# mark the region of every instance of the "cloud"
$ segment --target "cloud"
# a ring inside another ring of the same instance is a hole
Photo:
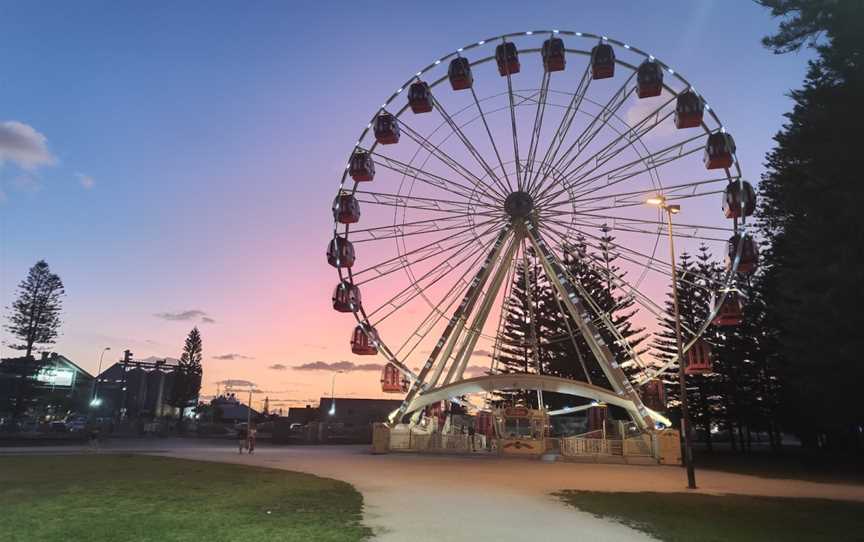
[[[650,115],[662,104],[669,100],[672,96],[665,88],[657,99],[639,100],[634,100],[626,112],[626,119],[629,126],[634,126]],[[675,132],[674,123],[669,118],[655,127],[643,137],[648,138],[654,137],[659,138],[669,136]],[[660,117],[675,107],[675,101],[668,105],[660,112]],[[652,124],[654,122],[649,120],[645,126]]]
[[[80,184],[85,190],[89,190],[93,188],[96,184],[94,179],[90,176],[82,173],[77,173],[75,175],[78,179]]]
[[[206,316],[206,312],[199,309],[192,309],[176,312],[163,312],[154,314],[155,317],[169,321],[188,321],[200,318],[201,323],[215,323],[215,320],[210,317]]]
[[[47,148],[47,138],[29,125],[16,121],[5,121],[0,124],[0,163],[7,161],[12,162],[23,169],[32,170],[40,166],[53,164],[56,160]]]
[[[227,360],[248,359],[254,359],[254,357],[248,356],[243,355],[235,353],[229,353],[227,354],[219,355],[211,357],[214,359],[221,360]]]
[[[250,387],[257,388],[257,385],[253,382],[246,380],[232,379],[228,379],[215,382],[215,384],[224,386],[233,387]]]
[[[285,370],[288,368],[285,364],[277,363],[272,365],[268,366],[268,369],[275,370]]]
[[[474,350],[472,354],[474,356],[492,357],[493,353],[492,352],[488,350],[481,349],[479,350]]]
[[[383,365],[375,363],[362,364],[358,364],[348,361],[329,362],[319,361],[316,361],[293,367],[296,370],[307,370],[312,371],[316,370],[327,371],[343,371],[347,372],[356,371],[379,371],[383,369]]]

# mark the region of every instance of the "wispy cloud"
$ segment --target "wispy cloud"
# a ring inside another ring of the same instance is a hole
[[[472,354],[472,355],[476,356],[491,357],[493,356],[493,353],[488,350],[480,349],[478,350],[474,350]]]
[[[32,170],[40,166],[53,164],[56,160],[48,149],[46,136],[39,132],[29,125],[18,121],[0,122],[0,163],[7,161],[11,162],[23,169]]]
[[[76,176],[78,180],[80,185],[86,190],[92,189],[95,185],[95,180],[91,176],[81,173],[76,173],[75,177]]]
[[[375,363],[362,364],[358,364],[348,361],[327,362],[321,361],[315,361],[292,367],[296,370],[319,371],[343,371],[347,372],[356,371],[379,371],[383,369],[383,365]]]
[[[215,382],[215,384],[231,387],[250,387],[257,388],[257,385],[253,382],[247,380],[237,379],[228,379]]]
[[[203,323],[212,323],[216,322],[213,318],[209,317],[205,311],[198,309],[190,309],[181,311],[156,313],[154,316],[161,319],[169,321],[189,321],[199,319]]]
[[[275,370],[287,370],[288,367],[285,365],[280,363],[276,363],[269,366],[268,365],[268,369]]]
[[[213,359],[222,360],[228,360],[249,359],[255,359],[251,356],[247,356],[236,353],[229,353],[227,354],[213,356],[212,355]]]

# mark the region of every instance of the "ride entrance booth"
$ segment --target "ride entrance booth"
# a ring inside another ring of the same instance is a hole
[[[523,407],[511,407],[496,410],[494,414],[496,427],[498,452],[502,455],[542,455],[546,450],[546,436],[548,424],[548,416],[545,411]]]

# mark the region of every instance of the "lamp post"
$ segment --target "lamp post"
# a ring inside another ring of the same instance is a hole
[[[90,405],[94,407],[98,407],[101,403],[101,399],[97,398],[97,386],[101,372],[102,364],[105,352],[110,350],[110,347],[104,347],[101,351],[98,365],[97,374],[94,379],[93,387]]]
[[[679,213],[681,209],[677,204],[671,205],[667,203],[667,199],[663,196],[655,196],[645,201],[649,204],[660,207],[665,212],[667,219],[670,254],[674,315],[678,362],[678,373],[682,420],[682,427],[684,439],[684,461],[686,469],[689,489],[696,489],[695,472],[693,460],[690,423],[685,374],[683,350],[677,281],[677,274],[672,215]]]
[[[331,378],[331,404],[328,413],[330,416],[334,416],[336,411],[335,406],[335,379],[337,375],[344,372],[340,370],[335,372],[334,372]]]

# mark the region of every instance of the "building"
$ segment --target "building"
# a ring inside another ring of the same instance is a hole
[[[71,360],[60,354],[43,352],[39,358],[29,357],[7,358],[0,361],[0,413],[24,412],[28,410],[34,410],[44,414],[54,410],[61,412],[86,410],[93,390],[94,377]],[[23,392],[28,398],[28,405],[17,405],[18,396]],[[21,386],[25,386],[30,389],[25,392]]]
[[[372,443],[372,424],[386,421],[389,415],[402,404],[402,400],[376,399],[341,398],[322,397],[319,402],[318,419],[322,428],[319,436],[320,442]]]
[[[98,377],[96,392],[99,402],[98,410],[101,414],[110,415],[117,419],[132,418],[143,418],[176,417],[178,409],[169,404],[174,382],[177,360],[169,358],[162,359],[152,358],[133,360],[131,351],[126,350],[124,354],[124,358],[104,370]]]

